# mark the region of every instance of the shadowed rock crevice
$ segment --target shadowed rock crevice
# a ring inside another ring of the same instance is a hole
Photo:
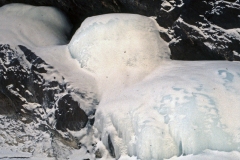
[[[56,123],[56,127],[58,130],[67,131],[67,129],[75,131],[79,130],[85,127],[88,121],[88,117],[85,112],[81,109],[78,103],[79,102],[74,101],[70,94],[68,94],[59,99],[59,100],[57,103],[57,108],[58,108],[55,113]]]
[[[110,135],[108,135],[108,147],[110,155],[114,158],[116,157],[115,154],[114,146],[113,145]]]
[[[88,120],[87,114],[80,108],[80,104],[72,98],[71,94],[76,94],[66,89],[67,82],[65,82],[63,77],[52,67],[30,50],[24,46],[19,46],[19,48],[22,52],[12,49],[9,45],[5,44],[0,46],[0,80],[1,84],[0,89],[0,101],[2,102],[0,105],[0,114],[13,114],[18,113],[18,114],[29,118],[33,120],[37,118],[44,120],[51,125],[56,125],[57,130],[67,131],[67,129],[76,131],[85,127]],[[56,118],[56,124],[50,120]],[[58,75],[58,78],[54,77]]]
[[[8,115],[15,114],[16,111],[14,106],[10,99],[2,93],[0,93],[0,114],[3,115]]]

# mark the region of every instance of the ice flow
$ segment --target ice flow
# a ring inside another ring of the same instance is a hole
[[[68,47],[72,56],[78,60],[82,68],[95,75],[98,82],[99,92],[101,96],[100,103],[97,109],[94,126],[98,129],[103,144],[118,158],[125,155],[135,156],[143,160],[169,158],[175,156],[189,154],[197,154],[207,149],[225,151],[240,151],[240,124],[239,120],[240,116],[240,88],[239,84],[240,80],[239,63],[225,62],[220,61],[216,62],[207,61],[195,62],[171,61],[169,57],[170,53],[167,43],[162,40],[159,35],[159,27],[154,19],[138,15],[126,14],[109,14],[89,18],[85,20],[72,39]]]

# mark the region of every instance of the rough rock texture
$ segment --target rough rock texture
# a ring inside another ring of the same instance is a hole
[[[0,104],[1,104],[0,108],[0,112],[1,116],[2,114],[6,115],[10,115],[14,113],[14,109],[13,105],[11,101],[8,97],[1,93],[0,94]]]
[[[84,127],[85,127],[88,120],[88,116],[85,113],[79,106],[78,102],[74,101],[71,95],[67,94],[59,99],[57,103],[58,110],[56,110],[55,116],[57,120],[56,127],[58,129],[64,131],[68,130],[66,129],[73,130],[79,130]]]
[[[169,44],[172,54],[171,58],[178,60],[240,60],[239,56],[240,52],[239,46],[240,42],[240,28],[239,30],[240,22],[240,0],[204,0],[202,1],[190,0],[130,0],[132,1],[124,0],[58,0],[59,1],[52,0],[0,0],[0,6],[9,3],[23,3],[35,5],[55,6],[65,12],[75,26],[73,29],[72,35],[86,17],[107,13],[135,13],[144,15],[157,17],[157,22],[167,30],[161,32],[160,34],[163,39],[171,43]]]
[[[97,100],[88,97],[87,93],[81,93],[77,90],[75,91],[73,87],[67,88],[71,83],[67,82],[55,68],[48,64],[41,58],[24,46],[18,46],[14,47],[7,44],[0,44],[0,123],[0,149],[13,150],[16,152],[25,152],[31,154],[26,156],[26,158],[34,154],[42,154],[48,157],[54,157],[58,159],[67,159],[73,149],[77,150],[83,148],[83,150],[88,147],[84,146],[85,141],[92,144],[92,140],[85,140],[81,146],[79,144],[81,140],[88,137],[94,121],[94,117],[95,109],[86,111],[81,107],[80,101],[84,103],[87,102],[92,103],[89,105],[95,105],[91,102]],[[93,153],[96,146],[91,146],[91,151],[85,154],[89,155]],[[80,137],[71,133],[77,131],[81,132]],[[78,97],[80,93],[83,96]],[[77,101],[73,98],[77,98],[79,101]]]
[[[240,52],[240,48],[238,47],[240,43],[240,29],[240,18],[238,17],[240,13],[240,7],[239,2],[235,3],[224,1],[190,1],[178,19],[174,23],[171,27],[171,31],[173,38],[169,45],[171,50],[172,59],[189,60],[240,60],[239,54]]]
[[[0,95],[2,103],[0,105],[0,114],[12,114],[16,113],[20,115],[25,115],[31,119],[29,120],[36,120],[38,117],[42,120],[46,120],[49,125],[55,128],[55,123],[58,130],[66,131],[66,129],[73,130],[75,131],[85,127],[88,121],[88,117],[85,112],[81,109],[79,105],[71,96],[72,93],[66,90],[66,83],[63,76],[61,83],[52,73],[56,73],[53,67],[49,65],[39,57],[24,46],[18,46],[19,48],[12,49],[9,45],[0,45]]]

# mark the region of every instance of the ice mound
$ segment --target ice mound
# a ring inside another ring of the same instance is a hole
[[[4,6],[0,8],[0,21],[1,23],[0,28],[0,32],[1,36],[0,39],[0,43],[6,44],[21,45],[32,47],[48,46],[53,45],[66,44],[68,41],[68,36],[70,32],[71,27],[66,18],[61,12],[54,8],[50,7],[37,7],[28,5],[18,4],[10,4]]]
[[[170,61],[164,63],[142,81],[123,90],[117,91],[102,97],[96,113],[95,125],[101,134],[102,141],[109,149],[110,151],[112,147],[117,158],[123,155],[136,156],[142,160],[169,158],[175,156],[193,154],[198,154],[207,149],[223,151],[240,151],[240,84],[240,73],[239,71],[240,63],[224,62],[186,62]]]
[[[131,14],[107,14],[88,18],[84,21],[73,37],[69,45],[70,52],[74,58],[78,59],[82,67],[92,72],[105,77],[114,70],[114,71],[119,70],[123,71],[130,70],[138,70],[142,72],[148,72],[160,64],[163,59],[169,59],[169,54],[170,52],[166,42],[161,39],[159,35],[159,29],[156,21],[151,18],[143,16]]]
[[[169,50],[167,44],[159,37],[159,27],[153,19],[138,15],[126,14],[109,14],[107,15],[92,17],[85,20],[72,39],[68,47],[72,56],[77,59],[84,70],[87,70],[95,76],[98,83],[100,94],[100,102],[96,112],[94,125],[98,131],[102,142],[110,152],[113,157],[122,158],[127,156],[136,157],[142,160],[170,158],[176,156],[202,153],[205,149],[224,151],[240,151],[240,83],[239,63],[225,62],[195,62],[169,61]]]

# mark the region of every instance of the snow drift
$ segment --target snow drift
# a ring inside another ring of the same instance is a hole
[[[50,7],[37,7],[28,5],[18,4],[10,4],[4,6],[0,8],[0,23],[1,21],[0,30],[1,35],[0,39],[0,43],[7,44],[20,45],[24,45],[30,47],[39,47],[64,44],[68,43],[68,37],[70,32],[71,26],[67,20],[63,13],[54,8]]]
[[[141,159],[159,159],[188,154],[196,154],[200,153],[206,149],[226,151],[240,150],[240,125],[239,120],[240,109],[239,84],[240,80],[239,63],[223,62],[191,62],[169,61],[169,50],[166,43],[159,36],[159,27],[153,19],[137,15],[117,14],[107,15],[92,17],[85,20],[79,30],[76,32],[69,45],[69,50],[73,57],[77,59],[82,67],[94,74],[99,83],[99,91],[102,96],[96,113],[95,122],[95,126],[100,133],[103,144],[112,152],[112,156],[120,157],[126,155],[135,156]]]

